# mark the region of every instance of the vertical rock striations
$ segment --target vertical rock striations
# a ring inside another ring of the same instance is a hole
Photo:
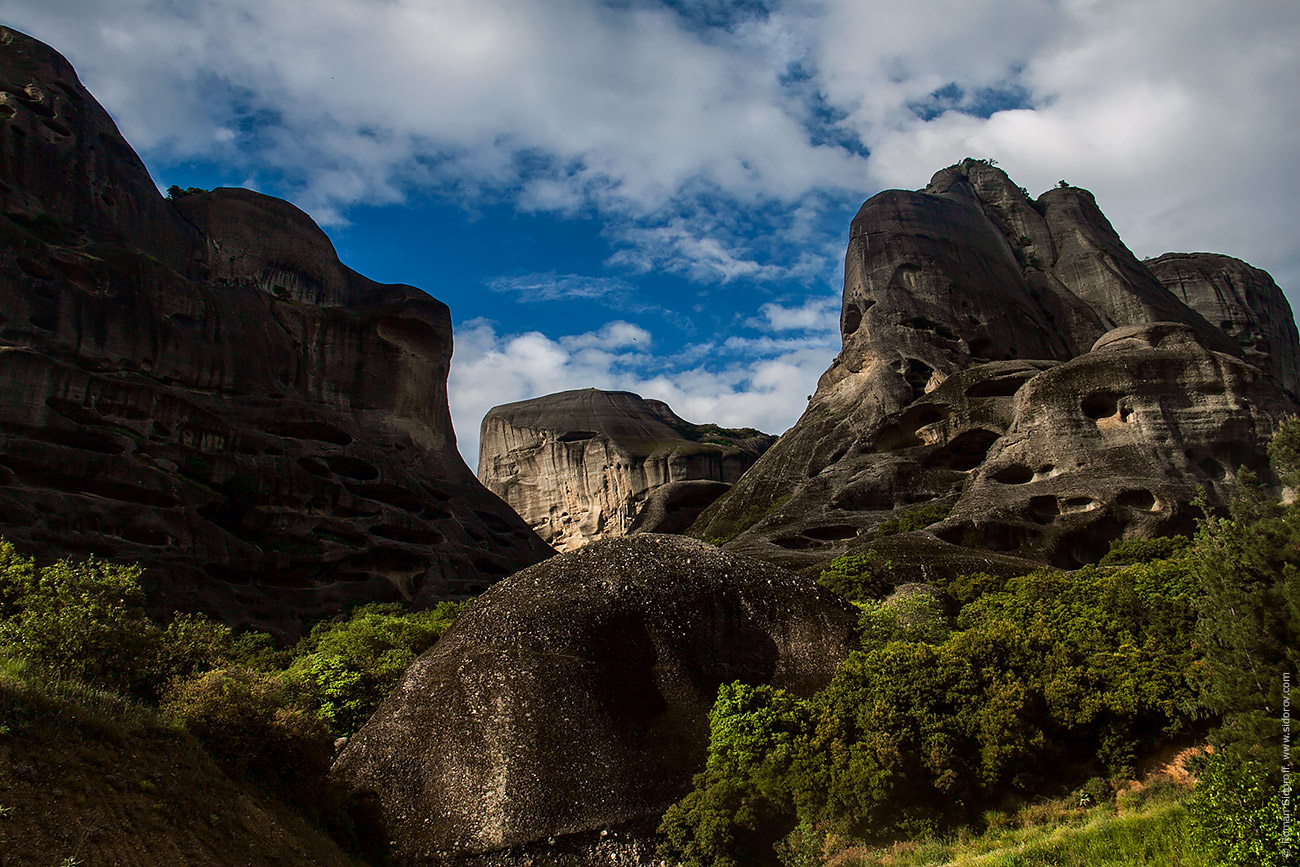
[[[1300,356],[1290,308],[1267,274],[1225,256],[1171,254],[1144,264],[1132,256],[1086,190],[1063,186],[1032,200],[1001,171],[982,161],[968,160],[938,172],[924,191],[885,191],[863,204],[850,229],[841,324],[844,348],[822,377],[803,417],[734,487],[699,518],[689,532],[792,567],[806,566],[868,544],[882,521],[926,502],[951,507],[951,516],[928,533],[883,541],[897,565],[923,573],[949,560],[966,569],[1010,556],[1071,567],[1096,560],[1114,538],[1182,531],[1191,525],[1187,504],[1202,485],[1219,501],[1231,494],[1239,465],[1265,472],[1264,446],[1281,416],[1294,411]]]
[[[743,474],[776,438],[751,429],[729,430],[712,425],[694,425],[676,416],[666,404],[629,393],[589,389],[559,393],[495,407],[482,420],[478,479],[515,509],[541,536],[559,551],[573,550],[589,542],[633,532],[670,532],[683,530],[700,511]]]
[[[158,610],[203,609],[227,619],[293,632],[297,621],[354,601],[403,598],[419,602],[473,593],[550,552],[503,503],[479,485],[456,452],[445,394],[452,332],[447,306],[411,286],[377,284],[341,265],[325,233],[294,206],[247,190],[222,189],[169,201],[160,196],[142,164],[63,58],[30,37],[0,28],[0,532],[36,556],[93,554],[144,563]]]

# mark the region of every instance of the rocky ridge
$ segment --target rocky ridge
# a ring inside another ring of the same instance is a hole
[[[11,29],[0,29],[0,464],[0,532],[31,554],[96,555],[144,564],[157,610],[201,609],[227,620],[293,633],[299,620],[367,599],[426,601],[472,594],[551,552],[512,511],[479,484],[457,454],[445,395],[452,333],[447,307],[415,287],[375,283],[341,265],[328,239],[306,214],[284,201],[232,188],[165,200],[111,120],[54,50]]]
[[[513,507],[543,539],[560,551],[572,550],[595,540],[637,532],[680,532],[750,466],[777,438],[752,430],[731,430],[686,422],[661,401],[648,400],[631,393],[586,389],[558,393],[492,408],[482,420],[478,477],[483,484]]]
[[[943,569],[1014,568],[1041,561],[1069,568],[1096,561],[1115,538],[1187,531],[1193,519],[1188,504],[1202,486],[1217,503],[1231,495],[1240,465],[1266,474],[1265,445],[1280,418],[1295,411],[1300,352],[1289,304],[1267,274],[1226,256],[1173,253],[1143,264],[1129,252],[1086,190],[1062,185],[1033,200],[1000,170],[983,161],[968,160],[938,172],[924,191],[884,191],[864,204],[851,225],[841,320],[842,350],[822,377],[803,417],[746,475],[696,521],[690,533],[793,568],[812,567],[838,554],[872,545],[888,548],[901,580],[922,579]],[[875,540],[882,522],[927,503],[951,507],[948,519],[902,538]]]

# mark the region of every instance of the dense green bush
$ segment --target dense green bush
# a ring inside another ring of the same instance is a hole
[[[1192,822],[1212,848],[1223,867],[1293,867],[1300,862],[1300,848],[1296,845],[1294,831],[1288,848],[1284,842],[1284,803],[1281,791],[1267,765],[1255,760],[1233,761],[1221,754],[1208,757],[1199,770],[1200,780],[1189,806]]]
[[[881,599],[895,584],[892,562],[882,559],[876,552],[869,550],[863,553],[844,555],[833,559],[827,568],[821,572],[818,583],[852,601],[867,601]]]
[[[963,585],[967,600],[950,632],[934,597],[921,593],[884,603],[863,603],[867,637],[863,650],[852,654],[825,689],[806,702],[775,690],[735,685],[722,691],[712,713],[709,763],[690,794],[665,815],[666,853],[689,865],[772,864],[778,839],[783,852],[810,852],[809,829],[867,839],[929,833],[954,823],[976,822],[989,805],[1093,776],[1130,773],[1137,754],[1190,723],[1194,694],[1188,682],[1195,615],[1194,580],[1190,563],[1176,559],[1116,568],[1088,568],[1073,574],[1044,570],[1008,580],[983,575]],[[920,617],[901,616],[906,605],[926,609]]]
[[[288,676],[308,685],[317,703],[318,713],[336,735],[348,735],[360,728],[396,684],[404,670],[449,628],[462,604],[443,603],[428,611],[410,612],[395,604],[372,604],[357,608],[347,617],[317,624],[295,649]]]
[[[904,511],[901,515],[886,520],[876,527],[875,534],[876,539],[922,529],[945,519],[951,511],[953,505],[946,503],[932,502]]]

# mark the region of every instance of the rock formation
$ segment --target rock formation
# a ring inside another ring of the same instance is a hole
[[[629,393],[589,389],[559,393],[495,407],[482,420],[478,479],[515,509],[543,539],[560,551],[573,550],[589,542],[632,532],[679,532],[689,526],[696,515],[742,475],[777,438],[750,429],[731,430],[685,422],[664,403]],[[722,483],[683,485],[690,482]]]
[[[708,739],[707,715],[720,683],[772,683],[805,695],[824,685],[854,644],[855,610],[838,597],[780,568],[682,537],[643,534],[593,543],[513,575],[476,600],[435,647],[414,663],[382,707],[349,743],[334,766],[336,777],[379,794],[395,844],[394,855],[401,864],[428,864],[440,854],[481,852],[644,820],[655,823],[666,807],[685,793],[704,760]]]
[[[901,568],[900,580],[923,578],[935,569],[1010,568],[1026,560],[1072,567],[1098,559],[1115,538],[1185,531],[1192,526],[1188,503],[1203,485],[1218,502],[1230,496],[1239,465],[1267,473],[1263,448],[1281,416],[1294,411],[1300,358],[1295,325],[1286,299],[1265,273],[1226,256],[1170,254],[1144,264],[1128,252],[1087,191],[1065,185],[1032,200],[1001,171],[982,161],[968,160],[939,172],[922,192],[886,191],[866,202],[852,223],[845,268],[841,352],[822,377],[803,417],[731,490],[700,517],[690,532],[793,568],[809,567],[845,551],[880,543]],[[950,516],[927,532],[874,543],[881,522],[927,502],[952,507]]]
[[[480,592],[495,580],[546,556],[550,551],[504,504],[479,485],[457,454],[445,396],[452,334],[447,307],[414,287],[376,284],[340,264],[326,235],[297,207],[247,190],[223,189],[170,201],[160,197],[145,168],[63,58],[30,37],[0,28],[0,409],[0,531],[27,552],[40,556],[95,554],[144,564],[157,609],[203,609],[227,619],[293,632],[295,620],[360,600],[407,598],[419,602]]]

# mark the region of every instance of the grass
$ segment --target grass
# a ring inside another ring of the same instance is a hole
[[[0,735],[36,735],[52,731],[76,731],[97,736],[122,737],[129,733],[137,733],[165,727],[155,711],[145,705],[113,692],[70,680],[56,678],[19,659],[0,656]]]
[[[982,833],[951,838],[901,842],[882,849],[844,851],[827,863],[842,867],[1210,867],[1214,863],[1194,839],[1185,806],[1190,790],[1166,781],[1158,781],[1109,802],[1086,808],[1074,806],[1069,799],[1026,807],[1014,815],[992,814],[985,816],[991,827]]]

